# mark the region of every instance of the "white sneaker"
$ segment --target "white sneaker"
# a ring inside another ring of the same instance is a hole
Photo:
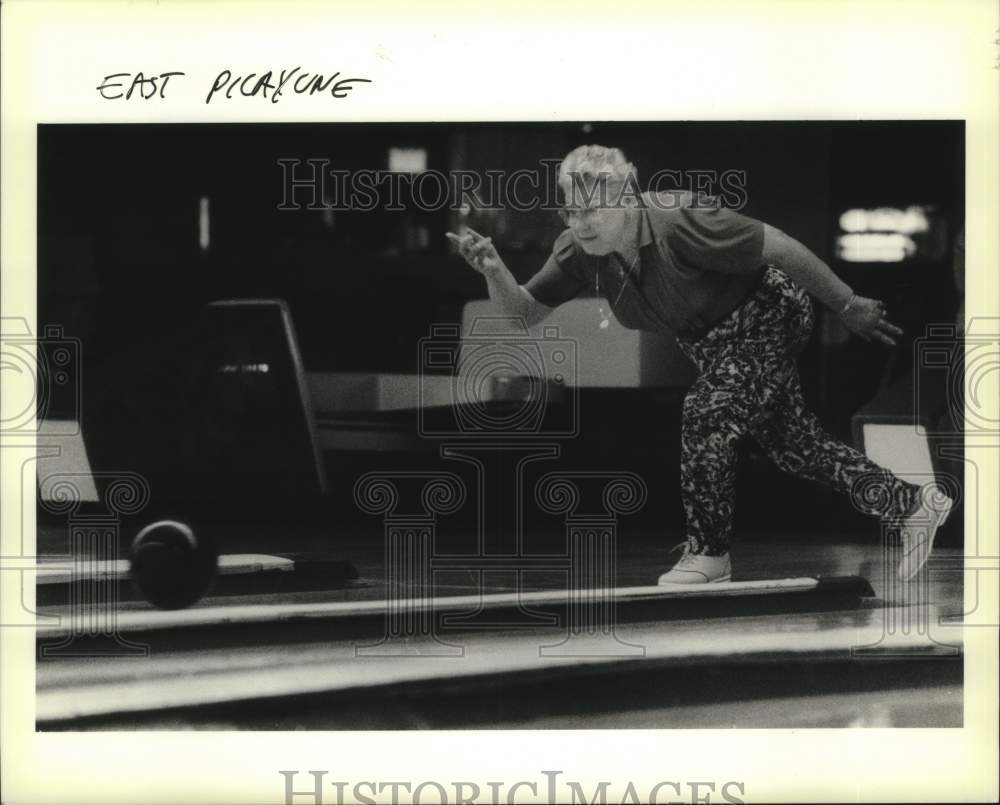
[[[898,568],[898,575],[901,580],[907,581],[913,578],[925,564],[931,552],[936,532],[946,521],[955,503],[938,485],[932,485],[921,491],[919,508],[902,520],[901,533],[903,558]]]
[[[685,542],[683,554],[675,566],[658,578],[658,585],[680,584],[685,585],[725,582],[731,581],[731,562],[729,553],[718,556],[708,556],[691,553],[689,546]]]

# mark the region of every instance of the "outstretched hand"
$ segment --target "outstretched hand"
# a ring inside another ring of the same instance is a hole
[[[490,238],[481,235],[470,228],[467,228],[461,236],[447,231],[446,236],[456,245],[460,254],[472,268],[484,275],[488,275],[497,271],[504,265]]]
[[[892,346],[896,345],[895,337],[902,335],[903,330],[889,321],[884,303],[879,300],[856,296],[852,300],[846,311],[840,314],[841,319],[848,329],[868,341],[874,340]]]

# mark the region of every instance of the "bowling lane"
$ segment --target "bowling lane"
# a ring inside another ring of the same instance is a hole
[[[384,641],[326,640],[283,646],[272,645],[174,651],[139,660],[106,658],[39,664],[37,683],[39,728],[46,729],[84,728],[112,724],[138,728],[180,717],[194,727],[225,714],[240,724],[260,718],[262,712],[295,714],[307,700],[319,707],[345,699],[367,701],[376,711],[398,698],[419,700],[435,722],[461,726],[467,708],[454,706],[465,698],[513,698],[495,704],[487,721],[525,720],[515,700],[526,695],[539,704],[531,719],[566,718],[570,723],[591,724],[586,715],[544,704],[536,689],[559,682],[579,688],[585,697],[604,697],[611,708],[621,708],[623,695],[631,701],[627,709],[663,713],[665,726],[676,724],[663,707],[664,698],[700,700],[712,708],[733,697],[742,702],[778,696],[840,693],[912,686],[945,693],[949,706],[932,717],[953,724],[961,721],[961,650],[958,638],[946,646],[914,631],[887,633],[884,610],[794,616],[618,625],[613,635],[568,637],[566,630],[544,628],[442,633],[437,639],[417,638]],[[370,715],[349,714],[332,705],[325,728],[359,728],[373,719]],[[807,709],[796,717],[800,726],[823,726],[825,717],[813,720]],[[387,711],[380,718],[385,728],[405,728]],[[745,716],[752,719],[757,711],[747,707]],[[584,712],[594,705],[576,701]],[[469,727],[477,720],[468,710]]]
[[[344,637],[333,628],[301,632],[297,622],[285,627],[271,615],[282,609],[307,604],[385,602],[388,592],[382,558],[371,545],[345,544],[338,546],[357,563],[361,578],[340,588],[265,595],[210,596],[180,616],[209,617],[222,606],[250,616],[255,610],[271,612],[263,627],[206,634],[178,628],[167,645],[142,659],[105,657],[41,659],[37,667],[39,729],[173,728],[344,729],[547,727],[553,728],[742,726],[958,726],[962,717],[962,663],[959,630],[948,626],[962,612],[962,573],[952,567],[958,552],[946,549],[935,554],[941,565],[926,585],[899,585],[888,572],[879,547],[853,544],[804,546],[782,539],[760,539],[741,541],[736,563],[742,577],[775,578],[812,572],[824,575],[865,572],[878,593],[855,610],[665,621],[661,619],[618,623],[613,644],[586,640],[543,651],[566,641],[566,628],[454,628],[440,634],[441,642],[418,638],[398,640],[359,654],[359,646],[378,644],[378,635]],[[645,534],[621,545],[618,584],[646,583],[671,542]],[[517,581],[452,568],[436,580],[436,597],[509,592]],[[520,589],[565,590],[564,575],[524,574]],[[122,616],[165,616],[141,602],[122,602]],[[878,649],[866,657],[851,650],[866,645]],[[907,704],[912,700],[927,704],[922,712]]]
[[[766,533],[744,533],[733,546],[734,578],[740,580],[787,578],[806,576],[825,577],[862,576],[872,585],[876,598],[872,605],[894,604],[907,605],[925,601],[942,607],[949,616],[961,615],[963,604],[962,550],[954,547],[936,546],[926,580],[920,584],[901,584],[894,576],[896,557],[894,549],[882,550],[875,528],[867,542],[856,536],[847,541],[839,533],[810,533],[806,539]],[[358,578],[340,580],[334,585],[291,592],[268,592],[252,589],[240,594],[215,597],[211,594],[194,608],[219,604],[236,605],[263,603],[384,600],[389,594],[383,542],[356,528],[304,528],[289,523],[269,525],[244,523],[215,525],[215,532],[225,552],[231,557],[318,554],[355,565]],[[566,572],[546,569],[543,562],[527,571],[481,570],[471,556],[468,568],[461,565],[461,556],[468,548],[456,553],[459,563],[434,573],[434,589],[443,596],[566,588]],[[661,532],[624,526],[617,544],[616,582],[620,588],[654,584],[657,576],[677,559],[671,549],[683,536],[671,528]],[[48,546],[52,555],[45,562],[46,573],[67,575],[72,568],[69,556],[56,556],[57,545],[65,552],[65,528],[39,529],[39,540]],[[143,601],[123,600],[116,605],[123,611],[150,609]],[[46,613],[58,614],[66,609],[57,601],[41,609]],[[229,557],[222,562],[236,564],[237,560]]]

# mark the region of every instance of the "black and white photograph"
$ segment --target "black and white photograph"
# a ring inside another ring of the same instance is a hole
[[[258,53],[202,72],[97,59],[82,83],[109,117],[35,118],[18,142],[33,153],[32,231],[19,233],[32,258],[27,308],[3,306],[4,476],[6,570],[18,570],[22,615],[3,619],[30,654],[31,739],[127,742],[233,740],[350,741],[372,761],[362,768],[256,748],[258,802],[752,802],[775,796],[748,782],[745,762],[726,772],[667,763],[630,773],[558,764],[543,754],[513,777],[468,771],[452,748],[453,776],[405,760],[410,744],[556,746],[592,736],[591,750],[652,735],[708,753],[710,734],[765,747],[772,730],[802,742],[962,734],[978,721],[983,638],[995,639],[995,496],[988,492],[995,454],[998,320],[976,284],[983,273],[978,123],[952,114],[769,115],[654,113],[609,115],[597,92],[583,114],[477,115],[348,114],[381,91],[378,74],[337,61],[278,64]],[[938,785],[938,770],[884,768],[886,792]],[[160,108],[182,92],[195,96],[206,117],[130,114]],[[180,770],[176,787],[140,792],[116,782],[130,801],[187,801]],[[595,56],[566,63],[567,81],[586,81]],[[281,104],[336,109],[324,118],[297,118]],[[851,784],[820,774],[798,793],[808,801],[822,785]],[[857,782],[857,802],[881,796]],[[483,93],[500,80],[484,72]]]
[[[962,726],[962,646],[946,624],[962,614],[962,521],[962,420],[952,357],[962,338],[963,125],[944,122],[400,125],[39,126],[39,320],[51,379],[39,430],[60,456],[39,458],[38,551],[59,558],[38,574],[37,599],[60,623],[38,628],[38,729],[354,729]]]

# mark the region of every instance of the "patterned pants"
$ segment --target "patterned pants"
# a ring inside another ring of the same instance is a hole
[[[804,478],[822,482],[846,494],[853,494],[858,509],[888,518],[899,518],[910,512],[918,502],[920,490],[870,461],[865,455],[827,435],[804,402],[795,361],[808,339],[814,322],[809,296],[781,272],[768,266],[758,288],[749,299],[698,341],[679,340],[682,351],[694,362],[700,373],[684,400],[681,446],[681,476],[688,540],[693,552],[716,556],[728,552],[732,529],[738,440],[746,434],[755,439],[780,469]],[[859,487],[871,487],[873,480],[879,488],[876,494],[858,494]]]

